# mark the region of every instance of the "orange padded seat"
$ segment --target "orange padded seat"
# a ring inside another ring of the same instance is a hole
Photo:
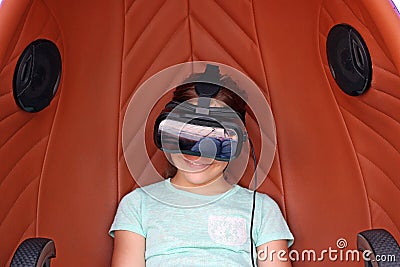
[[[0,251],[0,266],[7,265],[19,243],[27,237],[48,237],[55,241],[57,255],[51,266],[110,266],[113,242],[107,233],[120,198],[135,186],[124,159],[122,148],[122,123],[129,100],[141,83],[162,69],[187,61],[206,60],[227,64],[243,72],[256,82],[270,104],[275,118],[278,145],[273,166],[259,190],[272,196],[279,204],[295,237],[293,251],[337,249],[337,239],[347,240],[347,249],[357,249],[357,232],[374,228],[386,228],[400,243],[400,216],[397,205],[400,201],[400,40],[400,17],[393,9],[389,0],[310,0],[306,1],[238,0],[171,1],[159,0],[84,0],[79,2],[64,0],[3,0],[0,9],[0,233],[2,239]],[[62,74],[59,88],[50,106],[37,113],[28,113],[19,109],[13,98],[12,87],[14,69],[19,56],[28,44],[37,39],[49,39],[58,46],[62,59]],[[331,27],[343,23],[351,25],[361,34],[371,54],[373,75],[370,89],[362,96],[352,97],[341,91],[329,70],[326,53],[326,40]],[[363,266],[363,261],[330,261],[326,258],[322,261],[294,261],[294,267],[331,266]],[[157,164],[165,164],[162,154],[148,139],[150,155]],[[247,185],[252,172],[248,171],[240,184]],[[256,122],[250,122],[250,134],[256,132]]]

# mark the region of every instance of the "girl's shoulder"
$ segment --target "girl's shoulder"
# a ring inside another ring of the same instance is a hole
[[[123,198],[124,199],[142,199],[147,197],[148,196],[148,192],[163,190],[165,181],[162,181],[152,184],[141,187],[134,188],[131,192],[127,193]]]
[[[267,206],[274,207],[278,207],[278,205],[276,201],[271,197],[268,194],[257,191],[256,192],[256,204],[262,205],[265,207],[269,207]],[[239,185],[235,185],[240,188],[237,191],[237,197],[244,200],[245,201],[252,201],[254,191]]]

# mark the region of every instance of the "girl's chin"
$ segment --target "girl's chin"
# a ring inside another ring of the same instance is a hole
[[[212,181],[211,179],[203,174],[195,173],[185,173],[185,186],[193,187],[194,186],[202,186],[210,184]]]

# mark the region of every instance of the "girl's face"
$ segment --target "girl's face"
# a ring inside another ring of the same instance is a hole
[[[220,161],[213,159],[209,158],[190,155],[178,154],[169,154],[174,166],[177,167],[177,174],[174,178],[175,181],[179,183],[180,186],[193,187],[203,186],[208,185],[215,181],[222,180],[218,178],[223,178],[223,174],[224,170],[228,164],[228,162]],[[212,107],[221,107],[225,105],[221,102],[211,98],[210,105]],[[192,99],[187,102],[197,106],[197,99]]]

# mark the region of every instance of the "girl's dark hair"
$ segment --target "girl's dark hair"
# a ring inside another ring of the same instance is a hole
[[[243,99],[247,99],[246,92],[239,88],[236,82],[232,80],[228,75],[224,75],[219,79],[222,85],[218,93],[214,98],[224,103],[235,111],[239,113],[244,115],[246,111],[246,101]],[[195,90],[195,83],[190,81],[196,81],[202,73],[197,74],[193,74],[186,79],[184,84],[177,86],[173,94],[173,101],[184,102],[193,98],[197,98],[198,96]],[[168,161],[168,166],[163,173],[163,177],[167,178],[175,176],[178,169]],[[238,92],[241,96],[235,93]],[[234,89],[234,92],[230,89]]]

